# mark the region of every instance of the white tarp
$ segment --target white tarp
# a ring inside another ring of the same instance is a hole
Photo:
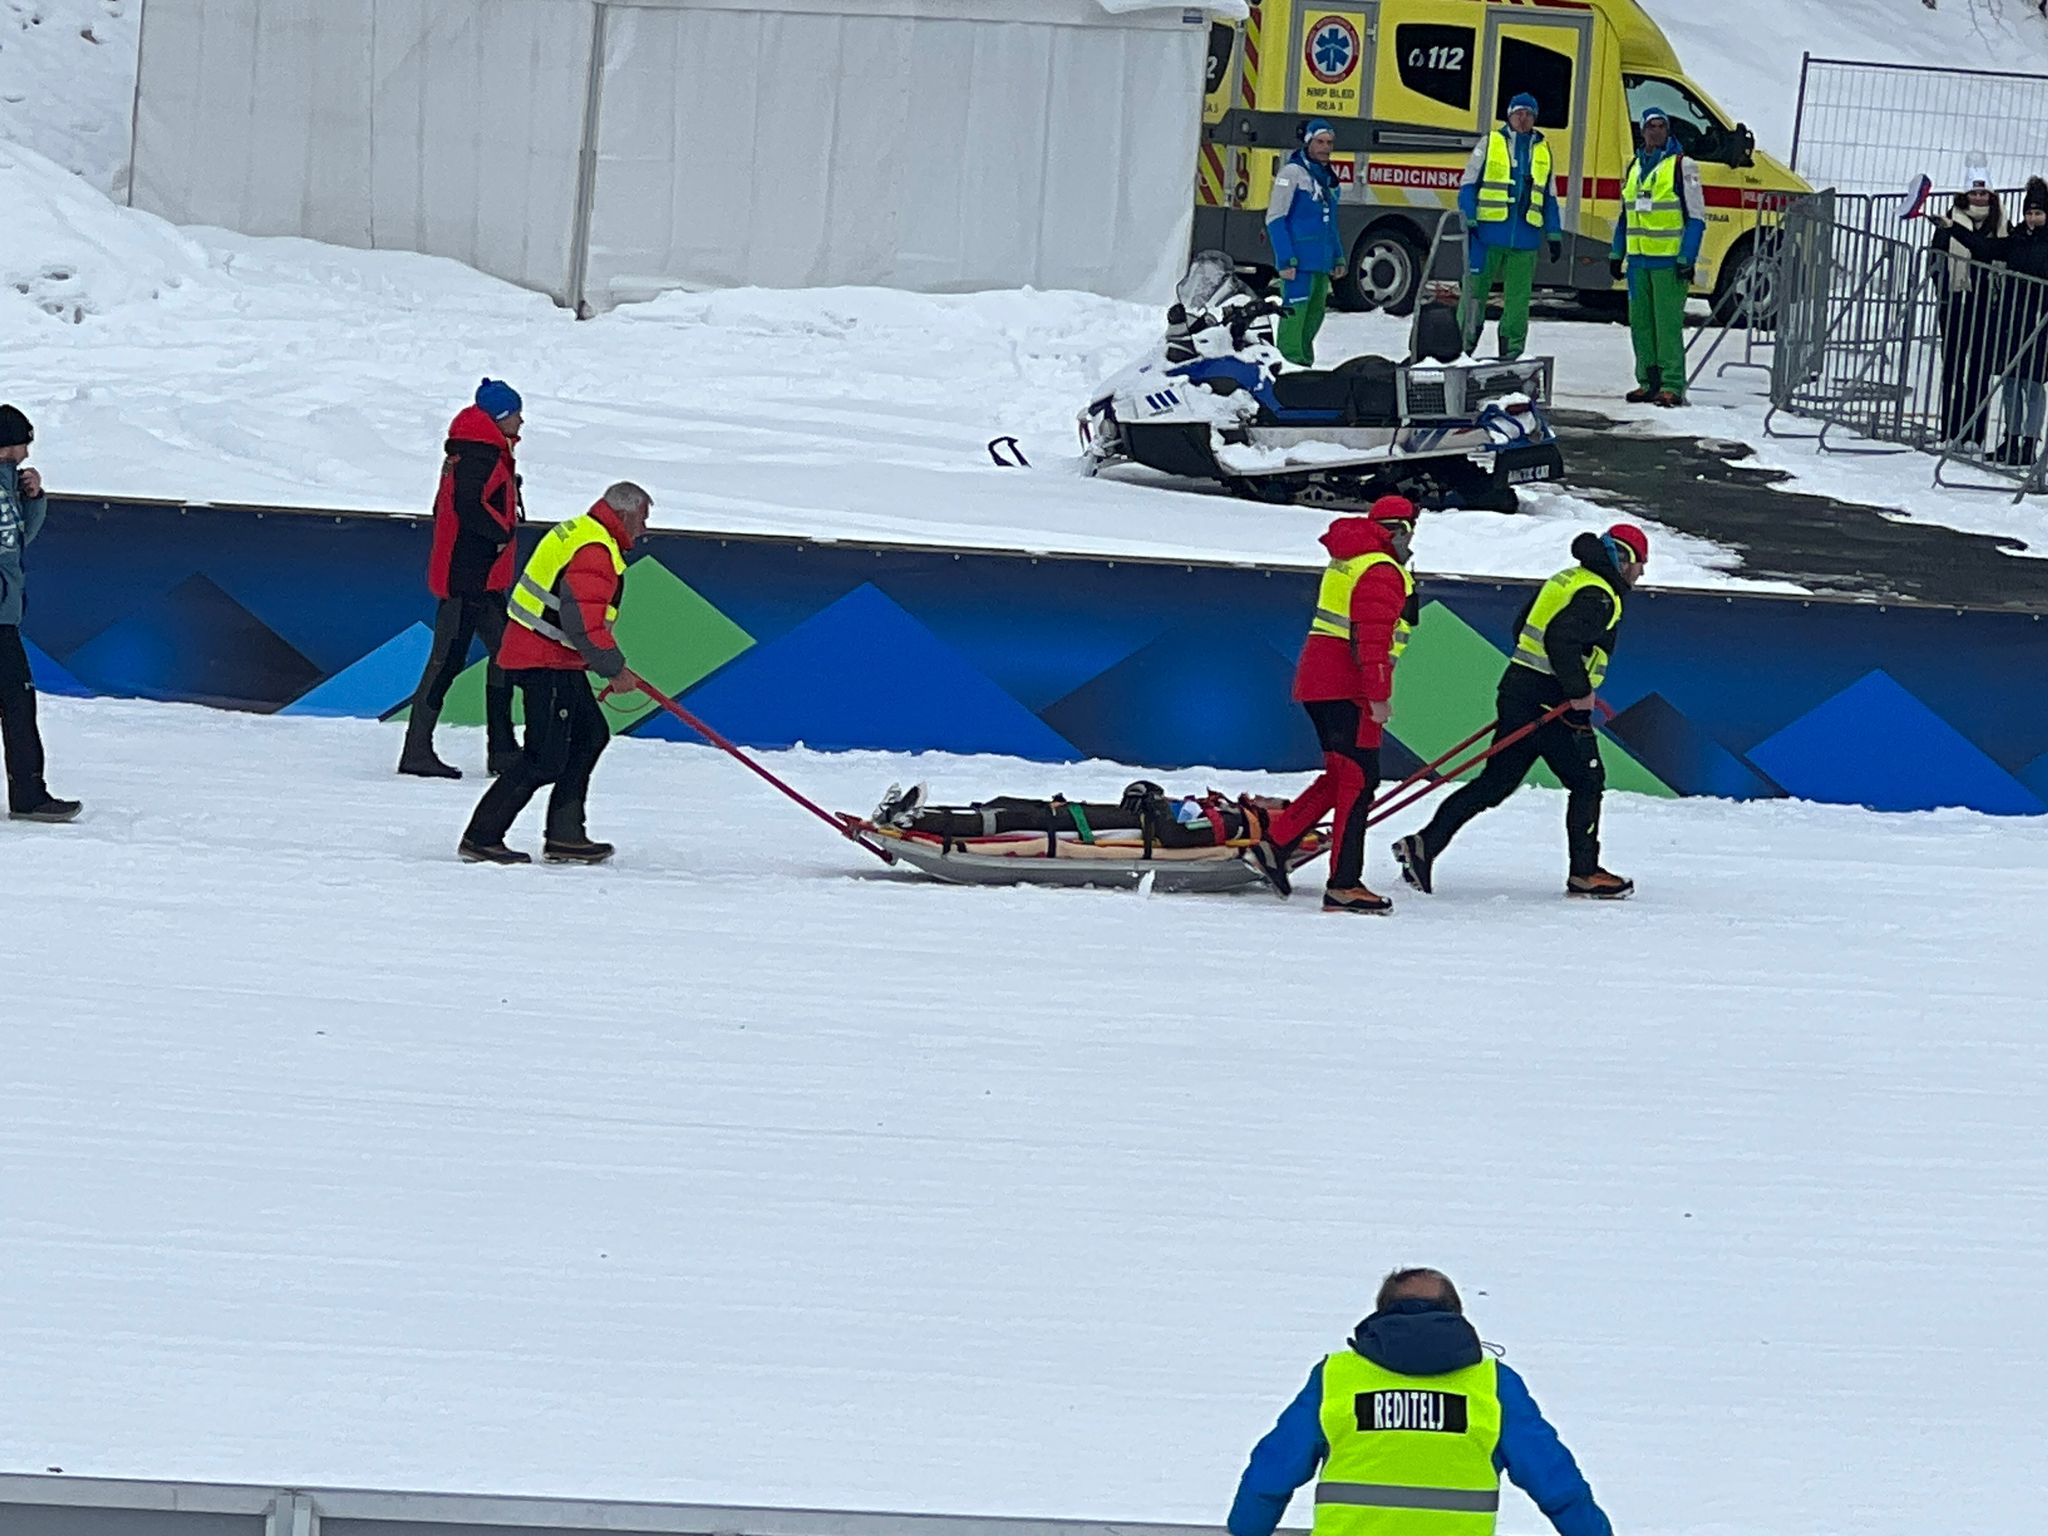
[[[143,29],[133,201],[174,221],[445,255],[568,301],[583,292],[596,307],[675,286],[877,284],[937,292],[1035,285],[1161,299],[1182,265],[1190,222],[1207,20],[1203,7],[1163,6],[1114,16],[1096,0],[287,0],[147,0]],[[602,69],[591,70],[591,45],[603,37]]]

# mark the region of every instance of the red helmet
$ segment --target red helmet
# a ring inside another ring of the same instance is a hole
[[[1373,502],[1367,514],[1372,521],[1380,523],[1412,523],[1417,520],[1418,512],[1413,502],[1408,498],[1397,495],[1386,495]]]
[[[1649,551],[1649,543],[1647,535],[1639,526],[1626,523],[1616,523],[1606,531],[1605,537],[1627,548],[1633,554],[1635,563],[1647,563]]]

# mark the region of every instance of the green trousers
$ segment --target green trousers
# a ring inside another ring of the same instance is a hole
[[[1688,288],[1672,266],[1645,268],[1631,261],[1628,271],[1629,316],[1634,349],[1637,383],[1642,388],[1669,392],[1682,398],[1686,389],[1686,368],[1683,320]]]
[[[1314,364],[1314,340],[1324,320],[1332,280],[1327,272],[1299,275],[1293,284],[1283,284],[1282,293],[1289,307],[1279,318],[1276,341],[1279,351],[1289,362],[1306,367]]]
[[[1466,272],[1459,308],[1461,330],[1467,354],[1475,353],[1483,328],[1487,302],[1497,283],[1503,288],[1503,311],[1498,328],[1499,356],[1510,359],[1520,357],[1527,341],[1529,308],[1538,251],[1520,251],[1487,246],[1482,270]]]

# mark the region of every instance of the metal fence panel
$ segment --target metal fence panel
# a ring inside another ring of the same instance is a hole
[[[1913,176],[1925,173],[1941,186],[1962,186],[1969,163],[1986,164],[1993,184],[2018,184],[2048,166],[2048,75],[1806,57],[1793,139],[1792,168],[1813,183],[1846,191],[1894,194]]]

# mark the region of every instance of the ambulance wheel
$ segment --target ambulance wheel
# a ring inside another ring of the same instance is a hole
[[[1344,277],[1338,280],[1335,295],[1340,307],[1349,310],[1383,310],[1398,317],[1412,313],[1422,281],[1425,254],[1420,241],[1398,223],[1389,221],[1366,230],[1354,247]]]
[[[1779,263],[1760,254],[1753,239],[1746,236],[1736,244],[1723,264],[1713,293],[1713,304],[1716,314],[1725,315],[1730,326],[1767,328],[1776,324],[1779,305],[1778,284]],[[1752,286],[1744,292],[1745,282]]]

